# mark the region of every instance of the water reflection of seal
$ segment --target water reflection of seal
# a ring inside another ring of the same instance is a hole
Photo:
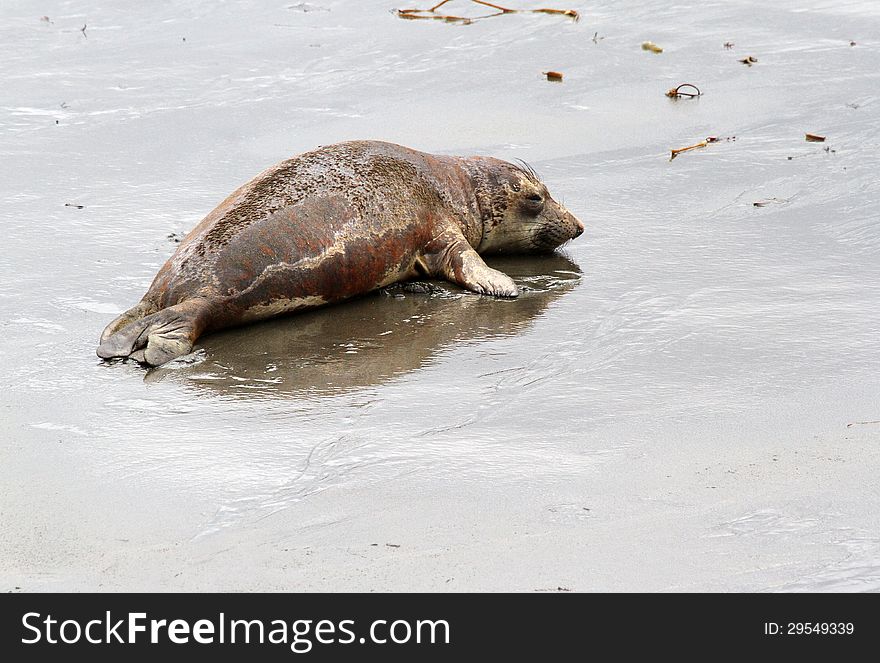
[[[189,352],[201,333],[339,301],[421,275],[445,279],[482,294],[514,298],[519,293],[510,276],[488,267],[478,254],[546,252],[581,234],[584,225],[555,201],[530,169],[487,157],[466,158],[430,155],[389,143],[361,141],[333,145],[294,157],[271,168],[236,190],[195,228],[163,266],[140,303],[114,320],[103,332],[97,353],[101,358],[128,357],[156,366]]]
[[[236,329],[212,335],[211,344],[191,363],[177,363],[147,372],[146,381],[172,381],[210,393],[231,396],[294,397],[337,395],[379,385],[432,364],[442,353],[477,341],[520,335],[552,305],[581,280],[581,269],[563,254],[555,253],[539,256],[490,258],[492,266],[512,276],[522,293],[518,299],[501,302],[474,296],[441,282],[397,284],[333,310],[315,310],[298,315],[295,320],[279,319],[257,325],[243,333]]]

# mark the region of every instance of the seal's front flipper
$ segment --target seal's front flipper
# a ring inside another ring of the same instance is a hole
[[[116,358],[132,358],[147,365],[157,366],[190,352],[196,340],[205,328],[206,312],[203,300],[188,300],[131,323],[103,340],[97,350],[98,356],[105,359]]]
[[[432,273],[477,293],[502,297],[517,297],[519,293],[514,281],[507,275],[488,266],[479,255],[467,242],[463,236],[453,237],[443,243],[433,251],[426,253],[426,261]],[[436,247],[428,247],[428,251]]]

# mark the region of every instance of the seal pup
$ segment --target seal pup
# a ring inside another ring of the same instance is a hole
[[[103,331],[97,353],[102,359],[131,358],[154,367],[188,353],[202,333],[337,302],[417,276],[444,279],[480,294],[516,298],[518,290],[510,276],[489,267],[479,254],[548,252],[583,233],[584,225],[553,198],[531,168],[488,157],[459,157],[432,155],[382,141],[353,141],[326,146],[294,157],[271,167],[234,191],[190,232],[160,270],[141,301],[109,324]]]

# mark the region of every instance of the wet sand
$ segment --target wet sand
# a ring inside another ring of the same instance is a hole
[[[871,3],[732,3],[685,6],[657,2],[580,6],[581,21],[538,15],[504,16],[463,26],[398,19],[390,2],[284,4],[193,2],[184,8],[88,3],[3,3],[0,54],[7,75],[0,108],[2,251],[0,268],[0,590],[101,590],[880,591],[880,387],[880,206],[878,102],[880,11]],[[432,293],[393,291],[340,306],[203,338],[191,362],[148,372],[133,364],[103,364],[93,355],[98,335],[109,319],[138,300],[175,243],[235,187],[280,158],[352,137],[390,140],[428,151],[526,159],[588,229],[557,258],[495,261],[528,290],[516,301],[491,300],[444,286]],[[700,85],[700,99],[672,101],[663,92],[684,81]],[[668,160],[669,151],[711,136],[727,139]],[[564,83],[546,82],[547,69],[565,73]],[[647,39],[665,48],[660,55],[640,49]],[[828,136],[825,143],[807,143],[806,131]]]

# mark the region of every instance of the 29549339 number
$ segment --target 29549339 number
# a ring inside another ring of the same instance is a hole
[[[764,622],[764,635],[852,635],[854,632],[854,624],[850,622],[790,622],[786,624],[782,624],[773,622]]]

